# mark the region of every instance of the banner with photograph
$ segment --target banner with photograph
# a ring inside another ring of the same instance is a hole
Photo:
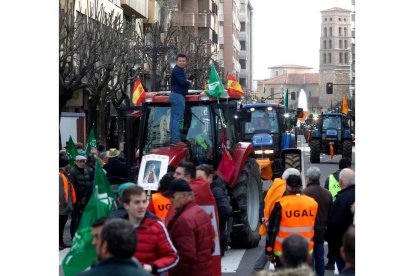
[[[159,186],[159,181],[167,172],[169,161],[169,157],[164,155],[150,154],[143,157],[140,168],[137,183],[138,185],[144,188],[144,190],[152,190],[156,191]]]

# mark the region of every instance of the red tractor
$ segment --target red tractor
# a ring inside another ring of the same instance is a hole
[[[171,116],[171,111],[168,99],[170,92],[147,92],[143,105],[134,117],[131,126],[132,139],[127,137],[126,149],[130,151],[134,149],[137,153],[137,159],[139,163],[144,155],[153,154],[169,156],[169,166],[174,168],[183,160],[192,162],[196,165],[204,163],[213,165],[216,170],[222,157],[222,138],[224,134],[224,143],[232,155],[236,165],[235,171],[227,186],[233,209],[232,224],[229,230],[230,235],[229,239],[231,248],[252,248],[257,246],[260,238],[258,231],[259,227],[259,206],[262,199],[262,183],[259,168],[254,156],[253,145],[249,142],[240,142],[238,107],[241,97],[238,93],[228,93],[228,98],[219,100],[211,98],[202,91],[191,91],[186,97],[186,108],[184,114],[184,121],[181,131],[182,140],[186,143],[186,147],[170,146],[170,135],[169,124]],[[132,142],[134,147],[127,144]]]

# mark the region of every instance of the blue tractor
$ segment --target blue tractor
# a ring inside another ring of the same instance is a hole
[[[240,110],[244,115],[245,119],[240,120],[240,140],[253,143],[255,157],[260,167],[260,161],[269,160],[271,165],[272,179],[276,177],[280,177],[285,169],[291,167],[301,170],[301,151],[296,148],[296,142],[295,135],[289,132],[287,126],[289,119],[289,115],[286,111],[284,106],[270,103],[256,103],[252,104],[245,104],[241,105]],[[263,169],[262,174],[263,177]]]
[[[349,125],[349,118],[342,114],[338,113],[323,113],[318,117],[317,126],[311,133],[309,142],[310,152],[310,163],[320,163],[320,154],[322,153],[330,155],[338,154],[342,154],[342,157],[346,157],[352,160],[352,147],[353,145],[351,133]]]

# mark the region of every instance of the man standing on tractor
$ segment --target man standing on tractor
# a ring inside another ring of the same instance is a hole
[[[176,58],[176,64],[172,71],[171,76],[171,93],[169,97],[169,101],[171,105],[171,112],[172,116],[170,122],[171,145],[180,146],[187,146],[184,142],[180,141],[180,126],[183,121],[184,117],[185,103],[185,97],[188,93],[188,88],[192,85],[192,81],[188,80],[186,77],[184,69],[187,64],[187,59],[186,55],[182,54],[178,54]]]

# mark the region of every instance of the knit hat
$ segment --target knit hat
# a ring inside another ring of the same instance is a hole
[[[287,178],[286,183],[287,185],[293,187],[302,187],[302,181],[300,176],[295,175],[291,175]]]
[[[66,166],[70,163],[69,162],[66,158],[60,158],[59,161],[59,168],[61,168]]]
[[[121,197],[122,195],[123,190],[130,186],[132,186],[136,185],[135,183],[131,182],[127,182],[122,184],[118,187],[118,196]]]

